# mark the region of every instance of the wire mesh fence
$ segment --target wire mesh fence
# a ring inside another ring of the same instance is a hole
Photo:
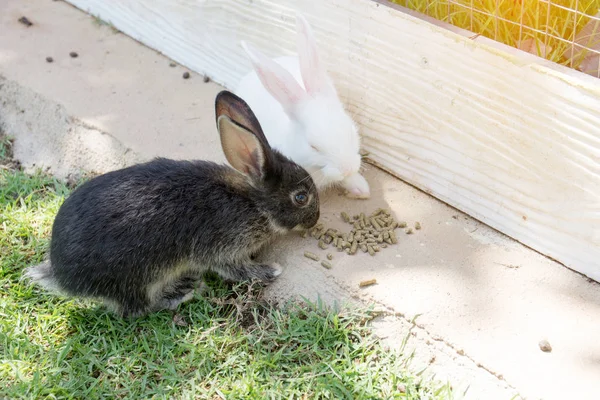
[[[600,78],[600,0],[391,0],[395,3],[472,32],[520,49]]]

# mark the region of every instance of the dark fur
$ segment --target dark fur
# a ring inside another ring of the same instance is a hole
[[[319,218],[318,194],[310,177],[304,169],[270,148],[259,131],[259,138],[269,157],[261,179],[247,177],[229,167],[205,161],[175,161],[162,158],[98,176],[75,190],[60,208],[53,225],[50,254],[50,266],[29,270],[28,275],[46,287],[53,287],[70,295],[98,298],[117,306],[117,311],[125,316],[135,316],[163,308],[171,308],[192,291],[204,272],[211,269],[230,281],[256,279],[269,281],[275,278],[277,271],[271,266],[252,261],[251,257],[278,235],[298,226],[311,228]],[[301,189],[311,194],[312,201],[302,209],[293,203],[292,194]]]

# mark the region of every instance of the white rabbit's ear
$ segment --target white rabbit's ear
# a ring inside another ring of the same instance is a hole
[[[316,42],[313,35],[312,30],[308,22],[302,14],[296,13],[297,47],[302,78],[307,92],[312,95],[331,91],[326,71],[321,64],[318,54]]]
[[[266,90],[281,104],[285,111],[289,115],[293,114],[296,105],[306,97],[306,92],[294,78],[291,73],[256,49],[253,48],[243,40],[241,44],[251,61],[254,69]]]

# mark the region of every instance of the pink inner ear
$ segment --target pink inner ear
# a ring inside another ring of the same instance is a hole
[[[258,138],[251,132],[233,122],[229,117],[223,115],[218,118],[218,127],[221,137],[221,142],[224,153],[231,166],[240,172],[249,176],[261,178],[264,171],[265,163],[265,159],[264,150]]]
[[[285,77],[278,76],[276,72],[260,66],[256,66],[256,71],[261,81],[269,93],[275,97],[277,101],[287,109],[298,103],[302,98],[304,93],[302,91],[301,87],[294,81],[293,83],[287,82]]]
[[[261,174],[262,160],[259,148],[258,143],[254,137],[249,137],[243,134],[238,136],[239,142],[237,151],[240,159],[243,164],[244,172],[249,175],[260,176]]]
[[[252,61],[253,67],[266,90],[280,103],[288,114],[293,113],[295,107],[306,95],[306,93],[292,75],[291,73],[278,64],[273,60],[267,57],[259,51],[250,47],[247,43],[243,42],[242,46]]]
[[[254,171],[248,171],[258,176],[262,175],[262,171],[261,166],[262,162],[260,154],[258,149],[256,149],[250,153],[248,157],[251,163],[251,165],[254,169]]]
[[[296,19],[298,56],[300,61],[301,73],[305,88],[308,93],[312,95],[330,90],[328,82],[327,73],[321,64],[318,54],[317,45],[307,20],[302,15],[297,14]]]

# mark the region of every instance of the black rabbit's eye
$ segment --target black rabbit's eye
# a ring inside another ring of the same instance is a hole
[[[301,206],[306,204],[308,200],[308,197],[306,193],[304,192],[299,192],[294,196],[294,200],[296,204]]]

